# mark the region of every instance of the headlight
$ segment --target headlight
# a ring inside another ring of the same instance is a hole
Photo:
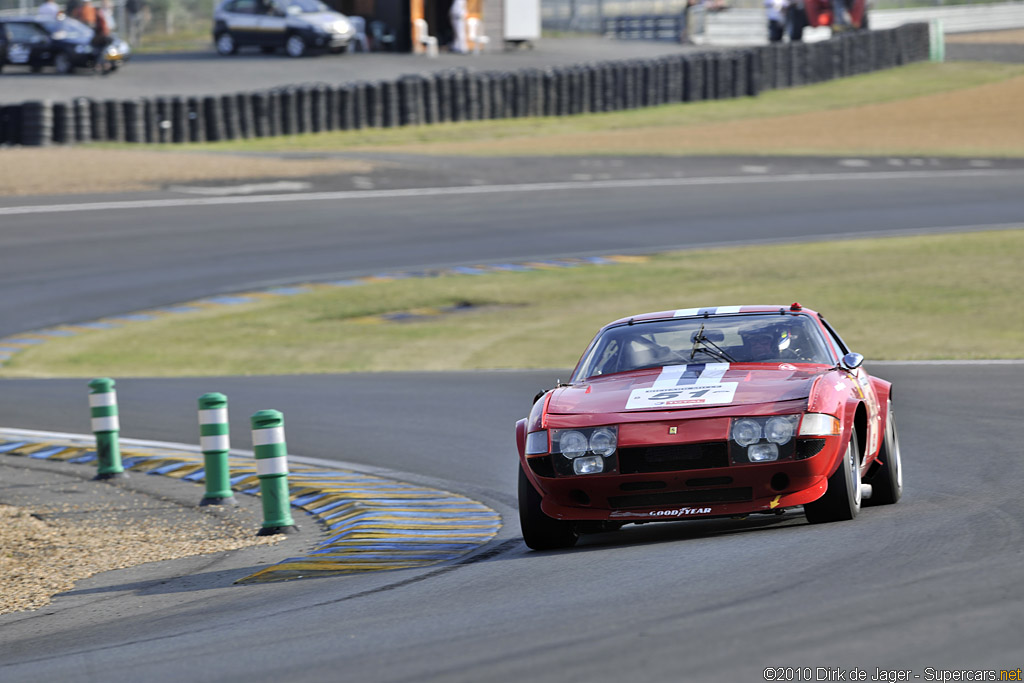
[[[769,442],[780,445],[787,443],[793,436],[795,428],[796,416],[777,416],[769,419],[765,424],[764,435]]]
[[[618,424],[600,427],[569,429],[550,429],[551,454],[555,454],[552,463],[556,473],[560,475],[575,475],[594,474],[614,470],[618,438]],[[527,451],[531,448],[530,433],[527,437]],[[535,446],[541,449],[540,437],[536,437],[538,441]],[[534,432],[539,435],[545,432]]]
[[[801,416],[797,414],[759,417],[750,417],[734,418],[730,430],[732,461],[738,464],[769,462],[792,459],[795,447],[794,435]]]
[[[778,445],[771,443],[752,444],[748,450],[748,457],[751,462],[769,462],[778,460],[779,454]]]
[[[573,460],[573,467],[574,473],[578,475],[601,473],[604,469],[604,458],[595,455],[594,456],[580,457]]]
[[[348,21],[343,19],[341,19],[334,22],[332,26],[334,32],[343,34],[348,33],[350,29],[350,25]]]
[[[830,415],[817,413],[806,413],[802,418],[797,436],[819,436],[838,435],[840,432],[839,420],[835,417]]]
[[[558,451],[567,458],[572,459],[584,455],[588,449],[588,440],[581,432],[573,430],[562,432],[559,433],[558,446]]]
[[[739,445],[745,447],[755,443],[760,440],[762,433],[760,424],[752,419],[741,419],[734,422],[732,429],[732,439]]]
[[[595,454],[604,457],[610,456],[615,452],[617,445],[617,436],[615,432],[608,428],[599,428],[594,431],[589,440],[589,446],[591,451]]]

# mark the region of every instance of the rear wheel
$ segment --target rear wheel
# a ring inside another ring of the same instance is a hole
[[[872,506],[894,504],[901,498],[903,486],[903,477],[899,441],[892,404],[888,403],[886,429],[879,457],[881,464],[870,480],[872,487],[872,496],[864,502],[866,506]]]
[[[294,34],[288,38],[285,46],[286,52],[290,57],[297,58],[303,56],[306,52],[307,47],[304,39],[300,35]]]
[[[216,47],[218,53],[225,56],[235,54],[238,48],[235,40],[230,32],[225,31],[217,36],[215,43]]]
[[[572,547],[577,541],[579,536],[573,523],[550,518],[541,511],[541,497],[527,477],[520,463],[518,490],[518,503],[521,528],[524,540],[527,546],[535,550],[548,550]]]
[[[72,60],[69,55],[63,52],[59,52],[54,59],[54,65],[58,74],[71,74],[74,70],[74,65]]]
[[[857,516],[861,506],[861,492],[859,471],[861,457],[856,433],[854,430],[848,443],[846,451],[838,468],[829,478],[826,493],[816,501],[804,505],[804,511],[809,523],[814,524],[851,520]]]

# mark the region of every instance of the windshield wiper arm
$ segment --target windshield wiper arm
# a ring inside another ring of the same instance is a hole
[[[728,362],[737,362],[729,354],[718,346],[704,335],[704,326],[703,322],[700,329],[694,337],[694,342],[691,350],[690,359],[692,360],[699,346],[703,347],[700,350],[709,355]]]

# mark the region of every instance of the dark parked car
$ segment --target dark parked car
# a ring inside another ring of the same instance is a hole
[[[105,47],[93,46],[93,30],[84,24],[72,18],[53,19],[39,17],[11,16],[0,18],[0,70],[9,65],[27,66],[33,71],[41,71],[44,67],[53,66],[58,73],[66,74],[71,73],[77,68],[94,68],[103,56],[109,69],[113,70],[126,61],[130,53],[128,44],[115,36],[110,44]]]
[[[288,56],[299,57],[313,51],[345,52],[355,34],[352,24],[346,16],[331,9],[318,0],[224,0],[217,8],[214,15],[213,39],[217,50],[222,55],[234,54],[241,46],[256,46],[269,53],[283,47]]]

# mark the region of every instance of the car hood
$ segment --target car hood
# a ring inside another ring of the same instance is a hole
[[[760,364],[730,364],[721,363],[670,366],[592,378],[584,382],[555,389],[549,402],[547,412],[551,414],[588,414],[674,410],[729,405],[745,405],[804,399],[809,397],[813,381],[828,368],[822,365]]]

